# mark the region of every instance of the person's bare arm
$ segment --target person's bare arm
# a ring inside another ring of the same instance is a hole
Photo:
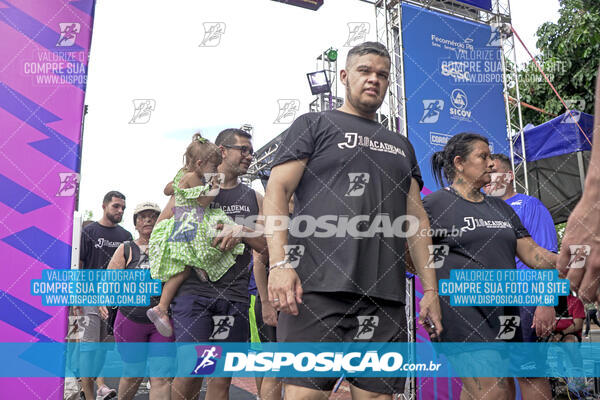
[[[165,219],[168,219],[173,217],[174,216],[174,212],[173,208],[175,207],[175,197],[171,196],[166,206],[164,207],[157,220],[157,223]]]
[[[595,301],[596,292],[600,284],[600,145],[595,143],[592,148],[584,189],[582,197],[568,218],[557,267],[570,281],[572,287],[583,301]],[[583,268],[567,268],[571,257],[571,249],[572,245],[590,245],[590,253],[587,257]],[[595,113],[596,117],[594,121],[593,136],[596,138],[600,137],[600,101],[600,68],[596,80],[595,105]]]
[[[581,318],[573,318],[573,323],[563,330],[560,332],[564,335],[571,333],[579,332],[582,330],[583,326],[583,321],[585,321]]]
[[[271,326],[277,326],[277,315],[276,311],[271,304],[268,298],[268,291],[267,287],[268,283],[267,278],[266,269],[268,262],[268,250],[266,249],[261,252],[254,250],[253,255],[254,264],[253,268],[254,276],[261,303],[263,321]],[[257,220],[257,225],[260,225],[260,229],[264,231],[263,226],[264,224],[262,207],[263,201],[263,196],[256,192],[257,201],[259,209],[259,217]]]
[[[420,308],[419,322],[427,329],[429,333],[435,336],[439,336],[443,329],[441,321],[441,310],[439,302],[438,285],[435,269],[427,267],[429,256],[429,251],[428,246],[432,244],[431,238],[425,233],[429,231],[430,224],[427,214],[422,204],[418,182],[413,177],[411,184],[406,205],[407,215],[416,217],[418,224],[415,235],[410,235],[407,239],[408,246],[413,264],[422,284],[424,291],[423,297],[419,304]],[[427,318],[431,320],[435,327],[435,332],[426,322]],[[413,227],[408,228],[412,231]]]
[[[173,181],[170,181],[165,187],[163,190],[163,193],[167,196],[172,196],[174,193],[173,185]]]
[[[540,246],[530,237],[525,237],[517,240],[517,256],[525,264],[531,268],[538,269],[548,269],[555,268],[558,255]],[[532,324],[532,328],[535,328],[538,337],[544,337],[551,333],[556,324],[555,311],[553,306],[538,306],[535,310]]]
[[[222,251],[226,251],[232,249],[236,245],[242,241],[251,247],[255,252],[268,254],[267,243],[264,234],[262,214],[262,196],[256,192],[259,208],[259,214],[256,219],[255,227],[253,228],[243,225],[230,225],[218,224],[216,229],[220,231],[217,236],[213,239],[212,246],[217,247]]]
[[[535,310],[531,328],[535,328],[537,337],[545,337],[551,334],[555,327],[556,323],[556,317],[555,308],[552,306],[538,306]]]
[[[270,265],[273,265],[285,259],[284,247],[287,243],[288,215],[288,203],[302,177],[308,160],[303,159],[289,161],[274,167],[271,172],[263,204],[263,209],[265,217],[265,232],[267,239]],[[268,282],[268,298],[276,309],[295,315],[299,314],[297,304],[302,302],[302,286],[296,271],[292,268],[276,268],[270,271]]]
[[[130,252],[128,261],[124,259],[124,245],[122,242],[116,250],[108,264],[108,269],[123,269],[127,264],[131,260],[132,256],[131,252]],[[108,319],[108,310],[106,306],[100,306],[98,307],[100,315],[103,319]]]
[[[179,188],[184,189],[192,188],[204,184],[197,176],[194,172],[186,172],[179,182]],[[215,196],[198,196],[197,202],[201,207],[205,208],[209,206],[213,200],[214,200]]]
[[[249,246],[255,251],[268,254],[267,244],[262,227],[259,226],[254,229],[241,225],[233,225],[217,224],[216,230],[220,231],[211,244],[214,248],[218,247],[222,251],[226,251],[230,250],[242,241]]]
[[[126,266],[128,261],[130,261],[130,260],[132,256],[131,251],[129,255],[129,260],[125,260],[124,257],[124,245],[122,242],[117,249],[110,260],[107,268],[110,269],[122,269]]]
[[[538,269],[548,269],[555,268],[556,266],[558,255],[536,244],[531,237],[525,237],[517,240],[517,257],[525,264],[531,268]]]

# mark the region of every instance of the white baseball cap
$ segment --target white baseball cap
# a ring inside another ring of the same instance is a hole
[[[156,203],[148,201],[140,203],[135,207],[133,215],[134,224],[135,224],[136,216],[140,213],[144,211],[151,210],[156,212],[160,214],[161,210],[161,208]]]

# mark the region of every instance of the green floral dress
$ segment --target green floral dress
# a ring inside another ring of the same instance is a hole
[[[155,225],[149,243],[150,269],[152,278],[160,280],[164,282],[174,275],[183,271],[187,265],[204,270],[212,282],[217,281],[234,265],[236,256],[242,254],[244,250],[244,244],[239,243],[231,251],[223,252],[210,245],[216,233],[214,227],[218,224],[234,224],[233,220],[226,215],[221,208],[202,208],[197,201],[198,197],[206,195],[211,188],[207,185],[183,189],[179,188],[180,181],[185,173],[183,169],[178,172],[173,181],[173,187],[175,194],[175,200],[174,217],[161,221]]]

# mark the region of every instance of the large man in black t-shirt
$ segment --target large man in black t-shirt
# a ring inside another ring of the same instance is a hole
[[[404,136],[390,131],[375,121],[375,115],[387,91],[391,57],[380,43],[366,42],[349,50],[345,69],[340,71],[340,79],[346,88],[345,104],[338,110],[306,114],[299,117],[286,132],[274,161],[264,201],[264,208],[271,268],[268,285],[269,299],[281,312],[278,323],[278,340],[286,342],[407,341],[407,326],[404,305],[405,299],[406,241],[424,287],[420,319],[434,324],[435,328],[428,327],[433,334],[441,333],[440,308],[434,269],[425,269],[432,240],[425,235],[430,223],[419,199],[422,182],[413,147]],[[354,398],[391,398],[391,393],[403,392],[404,378],[349,378]],[[320,398],[334,387],[336,378],[285,378],[287,398]],[[288,239],[286,215],[288,200],[295,193],[295,209]]]
[[[117,191],[110,191],[104,197],[102,206],[104,215],[99,220],[84,227],[82,231],[80,249],[80,269],[106,269],[117,247],[123,242],[132,240],[132,235],[119,225],[122,219],[125,208],[125,196]],[[97,306],[82,307],[82,312],[88,319],[88,323],[83,332],[82,342],[104,342],[108,335],[109,328],[106,321],[102,319]],[[110,398],[116,396],[116,390],[107,388],[102,377],[97,378],[98,389],[96,397],[93,390],[94,386],[94,378],[82,377],[82,387],[86,398]],[[97,366],[102,365],[105,354],[99,351],[93,350],[89,347],[82,347],[81,363],[92,363]]]

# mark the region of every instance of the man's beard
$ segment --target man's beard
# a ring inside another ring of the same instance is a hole
[[[356,109],[367,114],[373,113],[378,110],[382,103],[376,104],[378,105],[359,103],[354,97],[352,91],[350,87],[350,82],[349,82],[346,93],[346,96],[351,105]]]
[[[111,214],[107,214],[107,219],[113,223],[116,224],[120,223],[122,219],[122,215],[118,216]]]
[[[248,167],[243,166],[240,164],[239,164],[236,169],[239,177],[240,176],[243,175],[247,173]]]

